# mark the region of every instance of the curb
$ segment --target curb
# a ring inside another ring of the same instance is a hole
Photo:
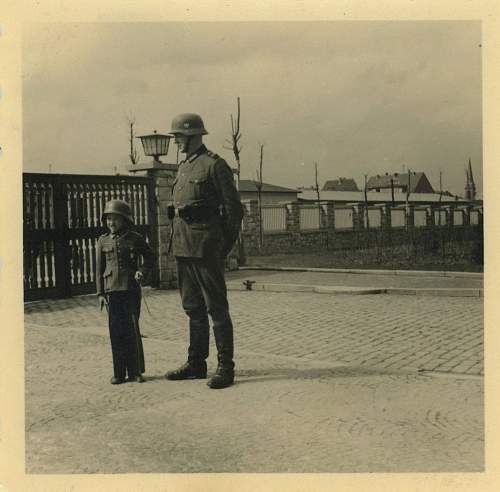
[[[346,269],[324,268],[292,267],[249,266],[240,266],[238,270],[253,270],[276,271],[307,272],[334,273],[362,274],[385,275],[414,276],[446,277],[457,278],[473,278],[484,279],[484,273],[472,272],[433,271],[407,270],[389,270],[367,269]]]
[[[484,297],[484,293],[483,289],[473,288],[398,288],[387,288],[385,293],[389,294],[398,295],[432,296],[457,297]]]
[[[299,284],[280,284],[252,282],[239,282],[233,281],[227,283],[228,290],[237,291],[257,291],[287,293],[293,292],[312,293],[336,295],[372,295],[379,294],[400,295],[458,297],[484,297],[484,293],[483,289],[473,288],[374,288],[331,286],[305,285]]]
[[[227,285],[228,290],[241,291],[258,291],[273,292],[288,293],[292,292],[315,293],[336,295],[347,294],[353,295],[372,294],[379,294],[384,293],[386,289],[376,288],[350,287],[322,286],[295,284],[283,284],[263,283],[253,282],[248,288],[246,282],[228,282]]]

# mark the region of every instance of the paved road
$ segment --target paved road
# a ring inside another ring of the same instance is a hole
[[[100,327],[26,325],[26,465],[28,473],[80,473],[253,472],[431,472],[480,471],[484,469],[483,379],[440,378],[283,357],[239,351],[237,383],[224,391],[209,390],[204,381],[168,382],[162,376],[164,372],[184,359],[184,344],[145,338],[148,381],[142,385],[131,383],[113,387],[108,383],[111,367],[109,342]],[[208,363],[212,372],[216,363],[213,354]]]
[[[105,315],[97,310],[94,296],[33,303],[25,305],[27,472],[32,473],[221,472],[345,472],[480,471],[484,468],[483,399],[483,366],[482,299],[391,296],[331,296],[299,293],[229,292],[235,326],[237,354],[237,385],[222,391],[209,390],[203,381],[167,382],[162,373],[184,361],[187,337],[186,321],[176,292],[147,290],[146,297],[152,315],[144,309],[141,317],[149,380],[144,384],[110,385],[111,359]],[[418,368],[443,372],[443,378],[415,372]],[[216,364],[213,342],[208,366],[212,372]]]
[[[235,328],[236,350],[241,349],[276,355],[284,355],[328,362],[340,362],[365,367],[406,370],[424,369],[475,375],[483,374],[483,304],[481,298],[456,298],[400,296],[343,296],[339,297],[306,293],[240,292],[230,291],[229,296]],[[91,296],[58,301],[44,301],[26,305],[26,320],[37,324],[57,326],[106,326],[105,314],[95,309],[95,299]],[[170,341],[187,341],[186,319],[180,307],[178,294],[174,291],[149,291],[145,295],[151,314],[143,306],[142,319],[143,333],[150,337]]]

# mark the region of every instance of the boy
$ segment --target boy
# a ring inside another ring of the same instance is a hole
[[[96,287],[101,310],[106,306],[112,351],[114,374],[110,384],[120,384],[126,381],[144,382],[142,374],[145,370],[145,365],[143,349],[139,326],[141,291],[140,285],[149,280],[153,261],[153,253],[141,235],[130,229],[133,221],[130,205],[122,200],[109,200],[101,217],[110,231],[99,237],[96,248]],[[143,265],[139,268],[138,263],[139,257],[143,257]]]

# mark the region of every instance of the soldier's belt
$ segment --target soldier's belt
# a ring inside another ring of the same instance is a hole
[[[186,207],[182,207],[180,208],[174,208],[174,215],[189,223],[190,222],[199,222],[207,220],[220,212],[218,210],[202,208]]]

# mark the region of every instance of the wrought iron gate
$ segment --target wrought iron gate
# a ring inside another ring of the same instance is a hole
[[[96,263],[95,250],[97,239],[105,230],[101,221],[101,217],[105,202],[114,198],[124,199],[131,205],[134,219],[134,228],[146,237],[154,250],[156,238],[152,227],[156,222],[156,209],[154,201],[154,182],[146,177],[23,173],[23,210],[24,232],[23,250],[24,266],[24,296],[26,301],[50,297],[62,297],[95,292],[95,267]]]

